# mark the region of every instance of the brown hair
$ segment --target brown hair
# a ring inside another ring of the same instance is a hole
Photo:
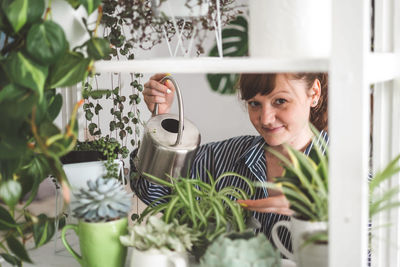
[[[292,78],[305,81],[308,88],[311,88],[316,79],[320,80],[321,88],[321,95],[317,105],[310,110],[310,122],[319,130],[328,130],[328,98],[327,100],[328,92],[328,77],[327,73],[292,73],[289,74]],[[243,100],[247,100],[253,97],[259,93],[263,95],[266,95],[272,92],[275,87],[276,77],[277,73],[269,73],[265,74],[241,74],[238,84],[240,97]]]

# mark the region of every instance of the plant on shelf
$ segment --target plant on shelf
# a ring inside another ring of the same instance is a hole
[[[93,267],[110,266],[124,266],[127,250],[119,241],[119,236],[127,234],[128,221],[127,216],[131,209],[131,204],[132,196],[126,191],[124,186],[115,178],[104,179],[99,177],[96,181],[89,180],[87,183],[88,188],[81,188],[75,196],[76,200],[74,201],[75,207],[73,210],[74,216],[80,220],[77,225],[71,224],[64,227],[62,231],[62,240],[64,245],[67,249],[77,260],[83,266]],[[81,252],[81,256],[70,246],[66,238],[66,233],[68,229],[74,230],[78,235]]]
[[[280,253],[276,251],[272,244],[268,241],[265,235],[259,233],[256,237],[253,232],[246,232],[242,234],[234,233],[220,236],[209,246],[200,261],[200,267],[214,266],[225,267],[240,267],[244,266],[253,267],[257,266],[270,267],[281,267],[281,258]]]
[[[238,4],[233,0],[221,0],[217,1],[195,0],[186,0],[184,4],[189,13],[200,7],[205,5],[207,8],[207,13],[200,16],[194,16],[176,17],[175,21],[162,12],[156,12],[161,5],[176,4],[171,1],[162,0],[158,1],[149,0],[141,1],[137,0],[133,1],[121,1],[117,2],[110,0],[102,0],[104,9],[104,14],[102,18],[102,22],[105,27],[105,36],[114,47],[114,56],[123,55],[130,59],[135,59],[131,48],[140,48],[146,50],[152,49],[156,45],[167,39],[169,40],[178,33],[182,35],[178,37],[187,40],[196,39],[197,54],[204,54],[203,42],[206,36],[206,31],[216,31],[217,16],[219,12],[220,16],[220,22],[222,26],[233,20],[241,13],[244,6]],[[177,10],[172,9],[172,13]]]
[[[150,216],[144,224],[137,223],[128,228],[129,234],[121,237],[120,238],[121,243],[126,246],[133,247],[131,262],[131,266],[140,266],[139,261],[143,265],[144,258],[149,263],[145,266],[155,266],[157,263],[151,264],[151,260],[154,256],[170,258],[172,260],[177,257],[187,261],[187,251],[190,251],[192,247],[192,243],[195,239],[193,232],[187,225],[182,225],[175,219],[170,223],[166,223],[161,219],[155,216]]]
[[[61,26],[52,20],[51,0],[47,7],[44,0],[29,1],[25,0],[5,0],[0,2],[0,169],[0,200],[4,205],[0,205],[0,256],[10,264],[21,266],[22,261],[32,262],[24,246],[32,236],[37,248],[49,241],[54,233],[54,220],[42,214],[38,216],[31,214],[27,209],[37,193],[39,185],[49,174],[53,175],[68,193],[68,184],[59,157],[64,155],[74,147],[77,133],[76,122],[76,106],[70,121],[63,132],[53,123],[60,112],[63,103],[62,96],[56,92],[55,88],[72,86],[85,80],[90,73],[95,60],[100,58],[93,56],[107,46],[107,40],[96,37],[96,29],[92,31],[86,42],[74,51],[70,45]],[[83,1],[88,14],[98,9],[98,1]],[[23,204],[23,198],[29,194],[28,200]],[[76,3],[76,7],[81,5],[76,1],[68,1]]]
[[[283,174],[279,177],[274,178],[274,183],[263,183],[264,186],[281,191],[289,201],[290,207],[294,212],[290,222],[284,221],[280,221],[273,226],[272,233],[272,239],[279,250],[288,258],[296,261],[299,266],[327,266],[328,240],[328,229],[327,225],[328,219],[328,149],[326,141],[321,138],[314,137],[314,144],[308,155],[289,146],[285,145],[286,150],[289,158],[267,146],[266,150],[276,156],[282,163],[284,170]],[[291,230],[293,253],[286,249],[277,233],[279,227],[285,227]],[[314,128],[314,135],[319,135]]]
[[[246,199],[254,193],[254,189],[253,185],[247,178],[235,173],[227,172],[214,179],[210,173],[209,176],[210,183],[205,183],[199,179],[179,178],[170,177],[171,183],[148,174],[144,174],[150,179],[171,189],[171,194],[160,198],[146,208],[140,216],[139,222],[148,216],[163,212],[162,218],[164,222],[171,223],[174,219],[178,220],[179,224],[185,224],[192,228],[197,238],[193,245],[197,248],[192,251],[198,259],[203,254],[207,246],[220,235],[229,231],[236,231],[241,232],[246,229],[246,223],[250,223],[250,213],[244,210],[234,199]],[[248,186],[247,192],[239,188],[231,186],[218,191],[215,187],[220,181],[229,176],[236,176],[243,180]]]

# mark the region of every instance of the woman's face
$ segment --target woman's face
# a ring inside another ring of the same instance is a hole
[[[314,82],[313,88],[307,88],[306,82],[302,80],[291,79],[291,75],[279,74],[276,77],[275,88],[267,95],[258,94],[247,101],[249,116],[252,123],[256,129],[264,139],[267,144],[271,146],[278,146],[286,143],[297,149],[303,149],[311,139],[312,133],[309,127],[310,107],[315,105],[314,100],[318,101],[320,93],[320,85],[318,81]]]

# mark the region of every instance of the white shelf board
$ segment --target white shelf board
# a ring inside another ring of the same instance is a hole
[[[370,83],[374,83],[383,82],[395,79],[400,77],[400,53],[370,53],[367,58],[366,71],[366,76]]]
[[[96,72],[101,73],[109,72],[130,73],[138,72],[145,73],[171,72],[174,73],[250,73],[273,72],[327,72],[329,69],[329,58],[295,59],[283,59],[261,58],[228,58],[206,57],[198,58],[169,58],[147,59],[140,59],[121,61],[97,61],[94,66]]]

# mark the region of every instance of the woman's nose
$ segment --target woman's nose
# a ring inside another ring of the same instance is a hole
[[[274,108],[268,107],[263,107],[260,116],[260,120],[263,125],[266,125],[274,122],[275,120],[275,113],[273,109]]]

